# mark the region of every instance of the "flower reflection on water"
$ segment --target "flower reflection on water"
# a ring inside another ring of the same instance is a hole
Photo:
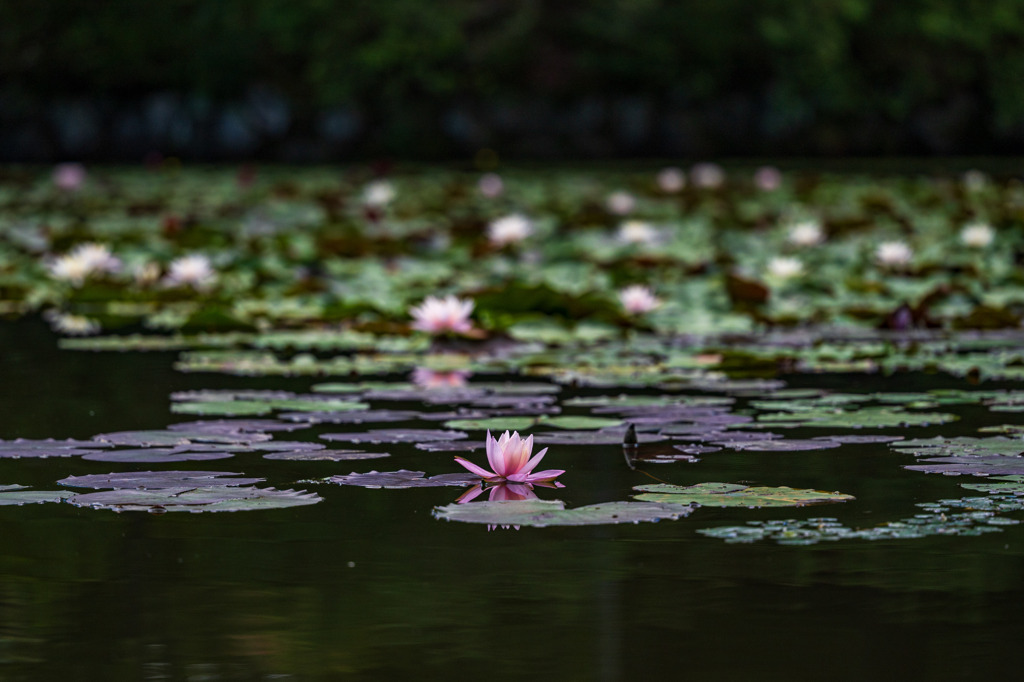
[[[550,488],[560,488],[565,486],[560,483],[553,482],[539,482],[535,484],[527,483],[517,483],[503,482],[495,484],[481,483],[467,490],[454,501],[459,504],[468,503],[480,496],[484,491],[488,491],[488,502],[511,502],[538,499],[538,495],[534,491],[534,485]],[[501,524],[499,528],[506,529],[513,528],[519,531],[520,525]],[[488,524],[488,531],[497,529],[500,525],[494,524]]]

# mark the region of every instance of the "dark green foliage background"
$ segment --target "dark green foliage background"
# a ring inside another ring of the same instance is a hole
[[[417,138],[417,120],[435,117],[453,103],[498,103],[528,96],[555,103],[595,96],[648,96],[658,105],[699,106],[741,93],[767,112],[765,135],[813,124],[841,137],[850,122],[886,125],[945,102],[967,101],[983,139],[1017,138],[1024,115],[1024,92],[1018,87],[1024,75],[1024,5],[1017,0],[964,1],[960,0],[820,0],[809,4],[784,0],[386,0],[165,0],[153,3],[76,0],[7,0],[0,4],[0,80],[12,92],[27,98],[76,95],[130,97],[157,91],[201,93],[217,101],[233,98],[255,84],[274,87],[292,101],[298,117],[331,105],[355,105],[410,150],[430,151],[431,141]]]

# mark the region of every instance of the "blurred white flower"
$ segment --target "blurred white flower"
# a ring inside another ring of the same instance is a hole
[[[902,241],[887,241],[879,244],[875,251],[875,259],[880,265],[888,267],[897,267],[907,265],[911,260],[913,256],[913,252],[909,245]]]
[[[52,330],[61,334],[74,335],[90,335],[98,333],[101,329],[100,324],[94,320],[84,316],[61,312],[54,310],[50,310],[44,313],[44,317],[48,322]]]
[[[756,170],[754,176],[754,183],[757,188],[762,191],[768,192],[777,190],[781,186],[782,180],[782,173],[776,168],[769,166],[763,166]]]
[[[780,256],[770,259],[767,265],[767,272],[769,276],[778,280],[786,280],[798,277],[804,274],[805,270],[803,262],[799,258]]]
[[[471,299],[459,299],[452,294],[443,299],[433,296],[429,296],[420,304],[411,308],[410,313],[414,320],[412,328],[432,334],[441,334],[449,332],[464,333],[472,331],[472,324],[469,318],[475,304]]]
[[[504,185],[501,177],[495,173],[486,173],[480,177],[477,184],[478,190],[484,197],[491,198],[495,198],[501,195],[504,190]]]
[[[621,304],[626,311],[631,314],[640,314],[652,311],[661,305],[661,301],[655,297],[649,287],[642,285],[630,285],[619,291],[618,297]]]
[[[714,163],[706,162],[694,165],[691,169],[690,174],[691,180],[695,186],[704,189],[717,189],[725,182],[725,173],[721,166]]]
[[[621,243],[628,244],[651,245],[655,244],[659,241],[660,233],[654,226],[647,222],[635,220],[630,220],[622,223],[619,227],[616,236],[616,240]]]
[[[985,248],[993,243],[995,236],[995,231],[989,224],[982,222],[976,222],[965,225],[960,232],[960,240],[965,245],[974,248]]]
[[[965,172],[962,177],[962,181],[965,188],[970,191],[979,191],[985,188],[989,180],[987,175],[981,171],[976,169],[972,169]]]
[[[87,278],[93,275],[116,272],[121,266],[120,260],[113,256],[107,246],[95,243],[86,243],[77,246],[68,253],[53,260],[48,266],[51,276],[57,279],[70,282],[75,286],[81,286]]]
[[[686,181],[686,177],[683,171],[676,167],[668,167],[661,170],[657,175],[657,185],[663,192],[670,193],[676,193],[680,191],[685,187]]]
[[[606,199],[606,206],[608,211],[615,215],[623,216],[629,214],[635,209],[636,201],[632,194],[621,190],[610,193]]]
[[[391,183],[385,180],[379,180],[368,183],[364,188],[363,193],[363,203],[369,206],[380,207],[384,206],[391,202],[396,196],[396,191]]]
[[[816,220],[807,220],[794,224],[789,228],[788,237],[788,241],[797,246],[812,246],[822,243],[825,239],[825,235],[821,223]]]
[[[76,163],[62,163],[54,167],[52,178],[55,185],[62,191],[74,191],[80,189],[86,179],[86,172],[83,165]]]
[[[489,241],[494,245],[499,247],[521,241],[533,234],[534,229],[532,221],[522,214],[511,214],[495,220],[488,225],[487,234]]]
[[[136,285],[142,287],[147,287],[153,285],[159,280],[161,272],[160,267],[156,262],[150,261],[136,264],[131,270],[131,276]]]
[[[198,290],[209,289],[217,279],[217,274],[207,256],[202,254],[192,254],[187,256],[180,257],[172,261],[168,267],[168,273],[164,279],[164,285],[169,287],[188,286]]]

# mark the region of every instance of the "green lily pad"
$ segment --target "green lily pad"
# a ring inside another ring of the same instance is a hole
[[[566,510],[562,501],[533,499],[517,501],[493,501],[459,504],[455,503],[435,508],[433,516],[443,520],[485,524],[492,526],[566,526],[654,522],[661,520],[675,520],[687,516],[693,508],[685,505],[642,502],[610,502]]]
[[[66,501],[75,506],[110,510],[119,512],[128,511],[165,512],[183,511],[194,512],[222,512],[245,511],[260,509],[277,509],[316,504],[323,499],[315,493],[267,488],[218,486],[206,488],[168,488],[156,490],[119,489],[69,496]]]
[[[703,483],[691,486],[679,486],[668,484],[654,484],[637,486],[633,489],[643,493],[635,499],[646,501],[679,504],[697,504],[703,506],[726,507],[795,507],[817,504],[843,502],[855,499],[853,496],[840,493],[781,487],[748,487],[740,484],[718,483]]]
[[[61,502],[74,494],[68,491],[9,490],[13,486],[3,486],[3,492],[0,492],[0,506],[6,506],[10,505],[19,506],[26,504],[32,504],[50,502]]]

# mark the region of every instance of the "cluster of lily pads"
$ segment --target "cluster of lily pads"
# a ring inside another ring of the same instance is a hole
[[[853,327],[992,329],[1019,327],[1024,309],[1020,262],[1024,249],[1024,185],[975,172],[963,177],[880,178],[772,172],[773,182],[703,164],[692,169],[637,172],[508,172],[503,175],[411,170],[382,177],[356,169],[269,169],[257,174],[201,169],[106,170],[47,173],[7,168],[0,177],[0,314],[46,313],[59,331],[73,335],[140,323],[153,330],[303,328],[326,325],[361,333],[446,334],[499,339],[514,329],[593,335],[643,328],[663,335],[750,332],[774,326],[835,325]]]
[[[269,169],[256,180],[220,170],[94,171],[60,169],[53,179],[29,171],[7,170],[0,181],[0,315],[42,314],[63,335],[110,334],[62,341],[66,350],[114,351],[176,350],[181,372],[324,378],[307,393],[271,390],[194,390],[172,394],[172,412],[191,420],[161,430],[102,434],[84,441],[0,441],[0,457],[79,457],[84,461],[142,465],[225,459],[247,452],[290,462],[381,460],[392,444],[431,453],[459,453],[430,471],[363,471],[302,481],[302,485],[383,488],[460,487],[456,502],[435,508],[437,518],[506,527],[635,522],[685,518],[701,507],[796,507],[854,499],[845,493],[719,482],[633,486],[632,498],[574,508],[539,498],[535,487],[559,487],[562,470],[535,471],[537,445],[622,451],[629,468],[692,464],[720,452],[832,451],[879,443],[916,460],[907,470],[1011,478],[979,497],[938,501],[915,518],[852,530],[831,518],[764,522],[702,531],[734,542],[765,538],[804,544],[828,539],[898,537],[993,531],[1015,510],[1024,452],[1015,424],[987,427],[993,436],[907,440],[887,430],[943,425],[957,419],[946,406],[972,405],[996,414],[1024,410],[1024,392],[1003,389],[865,393],[787,388],[786,373],[939,371],[976,380],[1024,378],[1024,342],[1018,332],[1024,312],[1024,185],[983,176],[874,179],[760,172],[754,177],[706,165],[644,173],[401,173],[385,179],[358,171]],[[0,503],[57,502],[118,511],[234,511],[316,504],[319,494],[254,486],[262,480],[224,472],[160,471],[66,477],[59,484],[104,492],[33,491],[11,486],[0,492]],[[274,433],[315,429],[315,440],[276,440]],[[563,400],[563,386],[589,389]]]

